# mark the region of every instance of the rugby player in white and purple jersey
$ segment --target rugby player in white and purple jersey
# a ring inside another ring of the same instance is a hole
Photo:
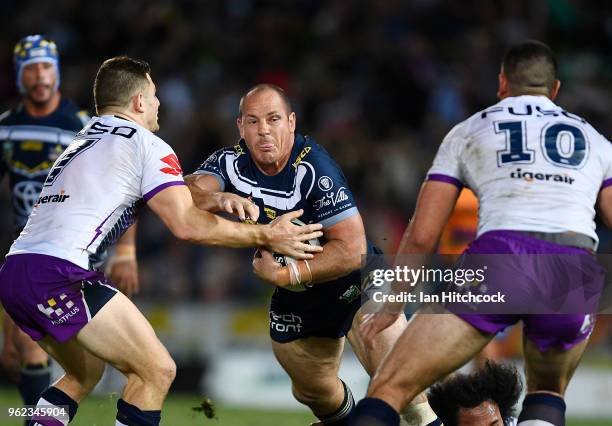
[[[259,226],[234,223],[197,209],[183,180],[180,164],[171,147],[152,133],[158,130],[157,114],[159,105],[148,63],[126,57],[117,57],[105,61],[99,70],[93,87],[97,113],[56,161],[44,182],[42,192],[22,233],[12,246],[0,271],[0,301],[15,323],[41,345],[65,369],[65,375],[41,395],[37,408],[58,408],[34,422],[41,425],[65,425],[74,417],[78,404],[95,386],[108,362],[127,376],[127,384],[117,404],[117,425],[158,425],[161,417],[161,406],[175,374],[175,364],[148,322],[131,301],[109,284],[105,276],[91,266],[101,252],[115,242],[134,221],[140,208],[147,204],[164,222],[176,237],[197,243],[235,247],[262,246],[302,259],[311,258],[310,252],[322,251],[301,242],[322,235],[319,225],[295,226],[289,222],[300,215],[299,211],[283,216],[276,224]],[[61,407],[68,407],[68,412],[62,412]]]
[[[474,115],[451,130],[442,143],[419,196],[415,214],[403,237],[399,254],[432,254],[463,185],[469,186],[480,199],[478,238],[466,249],[466,255],[504,254],[504,263],[514,263],[523,256],[539,256],[535,275],[528,269],[513,268],[513,276],[489,269],[488,273],[507,280],[507,293],[534,294],[532,304],[545,304],[564,294],[561,289],[576,286],[584,293],[597,294],[603,287],[603,272],[593,254],[597,245],[594,218],[596,204],[606,225],[612,223],[612,144],[583,119],[562,109],[553,102],[559,90],[556,61],[549,47],[537,41],[527,41],[510,48],[504,57],[499,78],[498,103]],[[518,421],[519,426],[559,426],[565,424],[565,390],[584,350],[593,327],[593,310],[574,314],[495,315],[491,314],[429,314],[422,312],[415,315],[370,384],[367,398],[358,403],[353,425],[397,425],[399,412],[416,394],[464,364],[483,348],[498,332],[519,321],[524,324],[524,349],[527,391]],[[398,306],[387,304],[364,324],[364,332],[368,341],[395,319]],[[566,259],[580,259],[576,269],[562,262]],[[572,277],[570,285],[560,271],[569,271]]]
[[[81,110],[71,101],[63,96],[60,90],[60,71],[58,47],[53,40],[39,34],[26,36],[17,43],[13,51],[17,88],[21,96],[20,102],[14,107],[0,115],[0,181],[5,175],[11,196],[14,224],[15,238],[19,235],[26,223],[43,187],[44,181],[54,162],[89,120],[87,112]],[[25,406],[36,405],[42,392],[49,387],[51,376],[48,354],[13,322],[5,311],[2,316],[2,329],[3,337],[0,361],[4,370],[17,385]],[[131,227],[117,243],[115,253],[107,264],[111,278],[121,291],[129,295],[130,291],[138,288],[138,271],[135,253],[135,227]],[[100,259],[100,265],[105,261],[106,256]]]

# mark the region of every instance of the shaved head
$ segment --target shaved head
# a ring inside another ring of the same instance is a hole
[[[502,65],[502,73],[507,78],[510,91],[515,95],[544,95],[550,97],[553,92],[557,78],[557,63],[552,51],[546,44],[533,40],[529,40],[511,47],[505,54]]]
[[[239,108],[239,116],[242,117],[244,110],[243,108],[245,100],[252,95],[262,92],[267,91],[272,91],[277,93],[281,99],[286,111],[288,115],[293,111],[291,103],[289,98],[283,89],[278,86],[271,84],[264,83],[266,84],[259,84],[250,88],[247,93],[243,95],[240,101]]]

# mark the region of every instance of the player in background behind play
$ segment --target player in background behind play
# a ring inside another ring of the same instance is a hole
[[[130,300],[116,290],[94,266],[100,255],[120,237],[136,219],[141,208],[148,205],[178,238],[201,244],[236,247],[261,246],[302,260],[323,249],[301,242],[322,235],[319,225],[295,226],[289,222],[300,215],[299,211],[283,216],[275,225],[259,226],[234,223],[197,209],[183,180],[180,164],[171,147],[152,133],[159,129],[157,116],[159,104],[147,62],[117,56],[104,62],[97,73],[94,85],[94,96],[98,117],[92,118],[57,160],[45,180],[41,194],[24,229],[12,246],[0,271],[0,299],[5,309],[15,322],[45,349],[63,368],[66,373],[40,396],[37,406],[56,408],[51,419],[42,419],[36,424],[68,424],[76,414],[78,404],[98,383],[107,362],[127,376],[127,383],[117,404],[117,425],[159,425],[163,401],[174,378],[176,366],[149,323]]]
[[[467,255],[504,254],[503,264],[491,265],[487,273],[514,271],[514,276],[497,274],[496,281],[487,283],[491,287],[502,281],[506,293],[541,294],[531,300],[535,309],[561,297],[570,285],[577,286],[572,303],[580,295],[598,295],[604,284],[603,271],[593,254],[597,245],[594,219],[596,206],[607,226],[612,225],[612,144],[582,118],[564,110],[553,102],[560,88],[555,57],[549,47],[538,41],[527,41],[511,47],[504,56],[499,77],[498,103],[474,115],[451,130],[442,143],[420,193],[415,213],[404,235],[398,254],[429,254],[433,252],[463,185],[469,186],[480,199],[478,235],[466,251]],[[565,391],[585,349],[594,324],[594,306],[585,304],[589,312],[559,314],[505,315],[450,313],[444,314],[416,313],[370,384],[367,397],[358,404],[354,426],[397,425],[399,411],[417,394],[467,362],[499,332],[519,321],[523,322],[525,368],[527,380],[527,392],[518,421],[519,426],[561,426],[565,424]],[[395,321],[401,306],[386,304],[363,325],[368,341]],[[526,255],[537,255],[537,277],[521,267]]]
[[[2,148],[0,159],[0,178],[7,174],[13,209],[15,239],[22,230],[37,200],[51,166],[89,119],[87,113],[81,110],[70,100],[63,98],[59,90],[60,78],[58,49],[53,41],[41,35],[30,35],[16,43],[13,54],[18,92],[22,97],[20,104],[0,115],[0,141]],[[3,313],[3,333],[2,366],[17,384],[25,405],[34,405],[50,383],[50,371],[47,354],[21,330],[16,326],[8,315]],[[130,231],[119,243],[116,256],[111,259],[112,267],[111,275],[120,288],[128,292],[137,289],[138,282],[134,240],[134,231]]]

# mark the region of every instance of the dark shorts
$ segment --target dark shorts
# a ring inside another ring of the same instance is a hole
[[[360,288],[361,272],[357,271],[339,280],[317,284],[303,292],[293,292],[277,287],[272,297],[269,314],[270,336],[275,342],[286,343],[298,339],[309,337],[318,337],[339,338],[345,336],[350,329],[354,316],[361,305],[361,293]]]
[[[594,311],[568,314],[479,314],[457,313],[455,314],[479,330],[488,333],[497,333],[523,320],[525,336],[535,344],[542,353],[554,347],[568,350],[588,338],[593,329],[595,322]],[[565,266],[558,263],[565,255],[576,255],[575,259],[580,258],[579,281],[585,289],[601,289],[603,282],[603,270],[597,263],[597,259],[584,249],[565,246],[537,239],[517,231],[492,231],[484,234],[475,240],[466,250],[466,254],[513,254],[517,255],[544,254],[558,254],[563,256],[538,256],[538,267],[545,271],[558,271]],[[499,276],[507,277],[512,270],[512,275],[505,285],[514,287],[509,292],[524,292],[535,291],[542,300],[549,300],[559,296],[559,281],[558,273],[546,274],[535,283],[532,276],[533,271],[522,271],[511,262],[518,257],[509,257],[507,262],[499,265]],[[537,289],[525,288],[528,286],[537,286]],[[489,275],[497,272],[489,270]],[[526,286],[522,290],[519,286]]]
[[[18,326],[34,340],[40,340],[48,334],[59,342],[65,342],[78,333],[117,292],[107,281],[102,273],[83,269],[68,261],[50,256],[38,254],[9,255],[0,269],[0,299],[6,311]]]

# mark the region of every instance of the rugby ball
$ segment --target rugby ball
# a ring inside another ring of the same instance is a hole
[[[287,266],[291,263],[295,263],[297,261],[293,258],[282,254],[274,253],[273,255],[276,261],[283,266]],[[297,285],[284,287],[286,289],[290,291],[297,292],[301,292],[306,291],[306,287],[302,284]],[[314,238],[306,241],[307,244],[315,246],[322,246],[318,238]],[[306,224],[298,219],[294,219],[290,221],[296,225],[302,226]],[[302,277],[304,279],[308,277]]]

